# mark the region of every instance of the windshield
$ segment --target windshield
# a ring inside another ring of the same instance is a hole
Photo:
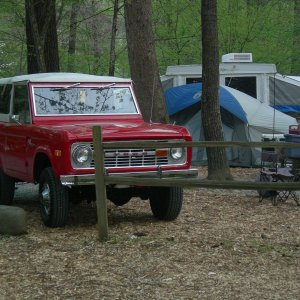
[[[138,113],[129,87],[113,87],[113,84],[101,87],[81,87],[76,85],[65,87],[33,87],[34,101],[35,115],[40,116],[70,115],[77,114],[75,115],[116,114],[127,114]]]

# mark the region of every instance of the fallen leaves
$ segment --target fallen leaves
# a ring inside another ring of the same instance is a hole
[[[186,189],[184,193],[184,203],[182,211],[178,219],[172,222],[162,222],[155,220],[152,216],[148,202],[134,199],[121,208],[108,203],[109,239],[106,243],[100,243],[97,239],[96,225],[97,221],[96,210],[93,205],[82,205],[71,209],[70,223],[64,228],[54,229],[45,227],[41,222],[36,197],[32,188],[28,191],[20,187],[17,191],[16,204],[29,212],[28,235],[20,237],[0,236],[0,299],[37,299],[41,298],[56,299],[70,298],[75,299],[249,299],[298,299],[300,287],[299,273],[300,253],[300,210],[291,199],[274,207],[268,199],[258,202],[258,195],[256,191],[197,189]],[[232,173],[240,179],[255,180],[258,170],[234,168]],[[205,176],[206,168],[199,168],[199,172]]]

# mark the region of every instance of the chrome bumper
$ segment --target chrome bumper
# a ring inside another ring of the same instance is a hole
[[[172,177],[181,178],[189,178],[198,176],[198,169],[189,169],[185,170],[163,170],[143,172],[137,172],[115,173],[111,173],[107,176],[128,176],[132,177],[155,178],[168,178]],[[95,184],[95,174],[89,174],[85,175],[61,175],[60,178],[62,185],[67,186],[93,185]]]

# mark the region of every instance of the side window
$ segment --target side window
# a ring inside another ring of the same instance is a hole
[[[257,98],[257,90],[256,77],[254,76],[245,76],[241,77],[226,77],[225,80],[225,85],[233,88],[240,91],[245,93],[255,98]]]
[[[202,83],[202,78],[201,77],[189,78],[190,77],[186,78],[186,84],[198,83]]]
[[[9,114],[10,110],[10,103],[11,95],[12,85],[2,85],[4,86],[0,86],[0,114]]]
[[[14,87],[14,91],[13,110],[13,114],[19,116],[19,122],[22,123],[30,123],[30,114],[28,98],[27,86],[25,85],[17,85],[15,86]]]

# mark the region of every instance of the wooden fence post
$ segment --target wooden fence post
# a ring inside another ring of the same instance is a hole
[[[97,216],[98,224],[97,222],[98,232],[98,237],[100,241],[104,241],[108,240],[108,224],[107,209],[106,188],[104,176],[104,153],[102,141],[102,132],[100,126],[94,126],[93,129],[94,153],[95,171],[95,180],[96,198]]]

